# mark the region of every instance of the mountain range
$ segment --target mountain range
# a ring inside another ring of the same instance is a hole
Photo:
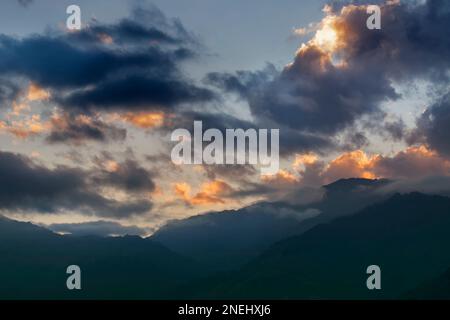
[[[209,214],[171,222],[147,239],[135,236],[111,237],[58,235],[44,228],[0,217],[0,299],[131,299],[220,298],[329,299],[427,299],[435,297],[448,298],[450,258],[450,197],[417,193],[397,194],[382,192],[383,187],[390,181],[378,180],[351,179],[338,181],[324,187],[324,197],[306,205],[295,205],[287,203],[262,203],[240,210]],[[79,265],[82,271],[82,290],[66,290],[66,267],[73,264]],[[370,291],[366,286],[366,268],[370,265],[380,265],[382,289]]]
[[[108,299],[157,298],[169,298],[168,289],[178,286],[188,279],[192,280],[202,275],[201,266],[190,259],[174,253],[152,240],[133,236],[117,237],[80,237],[62,236],[31,224],[0,218],[0,299],[79,299],[102,298]],[[70,265],[78,265],[82,271],[82,290],[69,291],[66,287],[66,268]]]
[[[352,214],[369,205],[387,198],[389,194],[377,192],[384,186],[388,184],[389,180],[348,179],[343,179],[322,187],[323,196],[318,200],[305,204],[295,205],[284,202],[265,202],[241,209],[200,215],[181,220],[171,221],[156,232],[151,238],[176,252],[193,258],[219,271],[229,270],[238,267],[254,258],[274,243],[287,237],[300,234],[316,225],[330,221],[337,217]]]
[[[402,298],[404,294],[425,282],[446,271],[450,265],[450,253],[448,249],[450,242],[450,198],[413,193],[405,195],[395,195],[386,201],[370,206],[354,215],[339,218],[329,223],[319,225],[301,235],[288,238],[275,244],[258,257],[237,271],[206,280],[195,294],[199,297],[204,296],[220,298],[323,299],[369,299],[376,298],[389,299]],[[366,286],[366,268],[371,265],[380,265],[382,277],[382,290],[368,290]]]

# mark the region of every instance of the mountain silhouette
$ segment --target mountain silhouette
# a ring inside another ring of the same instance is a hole
[[[326,186],[325,197],[313,206],[322,210],[320,215],[301,220],[291,215],[283,215],[274,223],[277,206],[286,211],[286,203],[262,204],[233,212],[211,214],[196,227],[196,217],[183,221],[177,241],[188,241],[192,237],[192,248],[205,255],[204,259],[195,259],[194,255],[187,257],[157,242],[161,238],[73,236],[63,236],[37,226],[0,217],[0,299],[159,299],[198,298],[256,299],[261,298],[286,299],[290,298],[315,299],[374,299],[447,297],[450,260],[450,198],[416,193],[394,195],[382,200],[351,213],[351,198],[355,198],[355,209],[379,199],[376,190],[386,182],[347,180]],[[66,287],[66,268],[70,265],[79,265],[82,271],[82,290],[69,291]],[[366,286],[366,270],[369,265],[380,265],[382,290],[369,291]],[[243,248],[249,251],[231,263],[227,261]],[[303,225],[326,214],[322,220],[302,231]],[[228,265],[228,270],[217,268],[219,264]],[[277,236],[283,239],[271,243]],[[207,241],[200,247],[200,241]],[[264,234],[270,235],[266,240]]]
[[[419,300],[450,300],[450,267],[444,273],[439,276],[427,281],[420,285],[416,288],[405,294],[403,298],[410,299]]]
[[[168,292],[170,288],[178,286],[186,281],[194,279],[203,274],[201,267],[190,260],[172,252],[154,241],[133,236],[111,238],[62,236],[32,224],[14,221],[1,217],[0,222],[0,299],[89,299],[100,298],[104,299],[161,298],[169,298]],[[82,276],[82,290],[69,291],[66,287],[66,270],[69,265],[80,265]]]
[[[314,299],[386,299],[399,298],[422,283],[432,279],[446,270],[450,264],[450,253],[448,249],[450,242],[450,198],[413,193],[404,195],[397,194],[386,201],[367,207],[356,214],[339,218],[329,223],[319,225],[301,235],[289,238],[279,242],[236,272],[226,273],[193,286],[188,294],[195,297],[238,298],[267,298],[284,299],[291,298]],[[382,290],[369,291],[366,286],[366,268],[370,265],[377,265],[381,267]]]
[[[327,222],[337,217],[354,213],[366,206],[385,199],[389,195],[374,192],[390,182],[386,180],[380,180],[358,179],[344,179],[322,187],[324,194],[322,199],[313,203],[295,206],[287,203],[279,202],[270,203],[265,202],[241,209],[206,214],[169,222],[153,235],[151,238],[178,253],[192,258],[217,270],[223,271],[237,268],[254,258],[274,243],[287,237],[300,234],[320,223]]]

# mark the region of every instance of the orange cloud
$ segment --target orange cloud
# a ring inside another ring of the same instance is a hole
[[[113,160],[106,160],[104,164],[104,167],[106,171],[111,172],[117,172],[120,168],[120,167],[119,163]]]
[[[315,31],[313,38],[306,43],[303,43],[296,53],[297,57],[309,57],[316,56],[315,62],[317,63],[318,70],[326,70],[330,65],[334,65],[333,60],[334,57],[338,52],[346,47],[347,38],[349,37],[349,31],[346,25],[345,17],[336,15],[329,10],[325,10],[326,15],[320,23],[312,29],[299,29],[294,32],[299,33]],[[337,66],[345,66],[345,62],[341,61]],[[291,63],[288,67],[292,65]]]
[[[40,134],[44,132],[49,130],[49,123],[41,121],[40,115],[33,115],[27,119],[8,122],[0,121],[0,130],[5,131],[13,135],[18,138],[23,139]]]
[[[313,37],[307,42],[301,45],[296,54],[297,57],[316,57],[315,64],[310,67],[320,71],[326,71],[330,66],[339,67],[346,67],[348,64],[348,57],[355,47],[354,42],[358,41],[361,30],[356,28],[352,25],[357,17],[367,17],[366,12],[368,5],[356,5],[350,4],[345,6],[338,12],[333,11],[332,6],[326,5],[323,9],[325,16],[320,23],[303,28],[295,29],[294,33],[302,36],[314,32]],[[398,1],[390,1],[385,5],[389,6],[398,4]],[[365,20],[361,20],[361,24],[365,27]],[[292,66],[293,64],[288,65],[288,67]]]
[[[114,43],[114,42],[113,38],[109,35],[105,33],[102,33],[98,34],[98,37],[100,41],[104,44],[105,44],[109,45]]]
[[[50,121],[51,125],[54,130],[59,130],[63,131],[65,130],[71,126],[71,120],[70,116],[66,113],[61,114],[59,113],[54,113],[51,118]],[[76,115],[72,121],[76,124],[81,126],[84,125],[88,126],[93,125],[94,120],[89,116],[85,115]]]
[[[321,29],[317,30],[315,35],[311,42],[311,43],[320,48],[326,52],[332,52],[339,48],[338,28],[337,19],[335,16],[327,16],[322,22]]]
[[[442,157],[437,153],[429,149],[424,145],[410,147],[390,157],[377,154],[370,156],[361,150],[357,150],[345,153],[339,156],[324,166],[318,168],[314,163],[306,165],[306,171],[300,171],[303,180],[305,172],[311,174],[308,169],[314,169],[315,180],[323,184],[330,183],[339,179],[346,178],[366,178],[370,179],[381,178],[417,178],[436,175],[440,176],[445,175],[450,175],[450,161]]]
[[[409,147],[405,150],[398,153],[392,157],[377,156],[374,161],[373,170],[378,176],[391,177],[408,178],[412,177],[417,178],[435,175],[440,176],[450,174],[450,161],[442,157],[436,152],[427,148],[425,145]]]
[[[165,122],[166,118],[165,114],[162,112],[150,112],[130,113],[132,112],[124,114],[116,114],[113,118],[113,120],[121,120],[129,123],[139,128],[143,129],[147,129],[159,127],[163,126]]]
[[[27,98],[30,101],[35,101],[48,100],[51,96],[50,92],[43,89],[33,83],[31,83],[28,89]]]
[[[191,196],[191,186],[184,182],[174,184],[174,190],[177,196],[181,198],[186,204],[194,206],[206,205],[215,204],[223,204],[226,202],[223,198],[230,194],[233,190],[233,188],[225,182],[220,180],[214,180],[214,181],[202,184],[200,191],[193,196]]]
[[[316,154],[312,153],[308,153],[304,154],[297,154],[295,157],[295,159],[293,165],[294,168],[304,167],[308,165],[311,165],[317,162],[318,161],[318,157]]]
[[[376,157],[370,157],[365,154],[363,150],[357,150],[351,152],[345,153],[330,162],[322,174],[326,184],[342,178],[350,178],[359,177],[361,178],[374,179],[378,177],[372,171],[374,163]]]
[[[281,169],[275,174],[271,175],[264,175],[261,177],[262,181],[274,184],[294,184],[299,182],[299,179],[293,174],[288,171]]]
[[[9,114],[17,117],[19,116],[24,112],[22,111],[26,111],[30,110],[30,108],[28,104],[21,102],[12,101],[12,112]]]
[[[174,188],[175,192],[177,195],[185,200],[188,200],[190,197],[191,186],[184,182],[179,182],[181,183],[175,183]]]

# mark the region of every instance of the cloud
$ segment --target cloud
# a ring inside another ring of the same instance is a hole
[[[98,84],[94,88],[82,90],[72,93],[68,97],[60,99],[59,103],[68,109],[94,110],[115,111],[119,110],[136,111],[142,111],[147,109],[154,110],[163,110],[172,108],[178,104],[187,103],[196,103],[210,101],[214,99],[214,94],[210,91],[206,89],[200,88],[176,78],[168,77],[167,74],[141,75],[135,74],[135,75],[111,79]]]
[[[157,128],[163,126],[166,122],[168,117],[165,113],[161,112],[136,112],[138,113],[127,112],[129,113],[113,115],[112,118],[116,120],[120,120],[129,123],[138,128],[145,129]]]
[[[28,101],[35,101],[48,100],[51,96],[50,92],[41,88],[37,85],[33,83],[31,83],[28,89],[27,95],[26,97]]]
[[[194,36],[184,29],[179,20],[170,20],[154,7],[147,8],[137,7],[129,18],[125,18],[115,24],[107,25],[94,21],[80,32],[50,32],[44,35],[32,35],[21,38],[17,38],[0,34],[0,76],[5,77],[23,77],[30,80],[36,88],[39,88],[40,98],[49,98],[70,113],[77,112],[88,113],[99,110],[108,111],[143,111],[172,109],[187,103],[200,103],[214,100],[215,96],[212,91],[198,86],[190,79],[184,76],[180,69],[181,63],[196,56],[200,46]]]
[[[167,60],[160,51],[155,49],[140,53],[121,53],[101,48],[81,49],[67,41],[63,36],[59,37],[36,35],[30,36],[23,39],[17,39],[4,35],[0,35],[0,71],[1,75],[25,76],[36,84],[43,87],[50,87],[54,89],[73,88],[97,83],[109,75],[118,71],[133,67],[146,67],[155,66]]]
[[[6,121],[0,120],[0,131],[4,131],[9,133],[20,139],[26,139],[30,137],[39,135],[49,130],[49,123],[42,121],[40,115],[36,114],[21,119],[15,120],[8,120]],[[18,109],[22,108],[21,106],[17,106]]]
[[[32,3],[34,1],[32,0],[17,0],[19,4],[25,7],[26,7]]]
[[[243,165],[225,165],[227,164],[219,165],[207,165],[203,164],[202,169],[204,170],[207,177],[212,180],[216,180],[217,178],[222,179],[236,179],[243,180],[259,173],[254,166],[249,164]]]
[[[369,154],[361,150],[356,150],[342,153],[327,162],[314,152],[297,154],[290,169],[282,169],[275,175],[260,177],[261,181],[256,181],[250,172],[247,176],[244,169],[239,180],[239,186],[231,188],[206,188],[204,184],[201,189],[193,195],[191,185],[184,183],[175,184],[175,191],[179,198],[190,206],[208,204],[222,204],[234,200],[244,199],[249,197],[263,199],[270,199],[270,201],[288,201],[295,204],[301,194],[307,195],[309,190],[315,190],[319,187],[341,179],[354,178],[377,179],[386,179],[396,181],[410,181],[436,176],[450,176],[450,161],[423,145],[410,147],[390,156],[378,154]],[[212,171],[210,177],[218,178],[216,174]],[[223,179],[230,178],[226,174]],[[220,190],[216,192],[209,192],[212,190]]]
[[[104,169],[97,173],[93,179],[96,183],[117,187],[128,192],[147,192],[149,193],[155,190],[156,186],[153,180],[153,174],[141,166],[134,160],[129,159],[122,163],[118,163],[114,161],[106,161],[104,164]]]
[[[322,21],[314,28],[315,32],[312,38],[298,49],[294,60],[278,72],[272,66],[257,72],[239,71],[232,73],[212,73],[207,76],[205,81],[220,88],[225,92],[234,93],[248,102],[253,116],[260,125],[275,126],[317,140],[308,144],[292,144],[289,151],[323,150],[333,144],[342,148],[353,141],[345,141],[343,146],[335,139],[335,135],[355,126],[360,119],[369,117],[383,123],[386,114],[380,109],[381,103],[401,97],[394,88],[393,83],[408,83],[412,80],[417,79],[432,81],[436,89],[444,87],[448,82],[450,42],[443,31],[449,29],[450,11],[448,3],[442,0],[431,0],[411,3],[391,1],[382,5],[382,30],[369,30],[366,26],[367,15],[366,10],[367,5],[356,3],[328,6]],[[404,138],[404,128],[401,122],[389,122],[384,125],[387,133],[398,139]]]
[[[306,156],[306,161],[301,161],[305,156],[300,154],[294,164],[294,168],[296,168],[301,177],[300,183],[306,185],[314,185],[327,184],[343,178],[362,178],[373,179],[377,178],[400,179],[416,179],[431,176],[446,176],[450,175],[450,161],[442,157],[437,153],[429,149],[424,145],[410,147],[391,156],[385,156],[377,154],[369,155],[361,150],[357,150],[349,152],[345,152],[327,163],[318,159],[310,154]]]
[[[403,193],[420,192],[422,193],[439,195],[450,196],[450,176],[428,176],[426,177],[415,178],[409,179],[402,179],[391,183],[379,189],[378,192],[383,193],[392,193],[396,192]]]
[[[302,221],[316,217],[321,213],[321,211],[317,209],[313,208],[307,208],[306,210],[302,211],[297,209],[285,208],[279,208],[277,211],[275,207],[274,209],[275,209],[273,213],[281,218],[295,218],[298,222]]]
[[[316,145],[310,141],[308,148],[296,148],[300,150],[313,150],[327,144],[321,141],[329,139],[338,132],[354,124],[355,120],[364,115],[377,113],[381,112],[379,108],[380,103],[389,99],[397,99],[398,95],[378,70],[369,66],[362,68],[342,67],[334,64],[331,56],[325,52],[314,43],[310,43],[298,50],[294,62],[285,67],[279,74],[271,77],[259,72],[251,75],[247,72],[238,72],[234,75],[226,74],[213,74],[208,77],[215,84],[221,84],[224,90],[235,92],[247,100],[253,115],[261,123],[270,123],[300,134],[317,141]]]
[[[97,44],[100,42],[109,45],[123,45],[128,44],[148,46],[150,44],[156,44],[180,46],[185,45],[189,47],[196,46],[200,46],[195,36],[185,29],[178,19],[168,19],[158,8],[153,5],[134,7],[130,16],[121,20],[115,24],[102,24],[95,20],[91,21],[89,25],[78,32],[70,34],[70,37],[77,41],[89,44]]]
[[[413,137],[413,140],[422,140],[428,144],[432,148],[447,156],[450,156],[450,94],[447,94],[433,105],[426,109],[426,111],[421,115],[417,121],[417,129],[412,133]]]
[[[330,162],[325,169],[321,174],[326,183],[330,183],[343,178],[351,178],[356,177],[363,178],[372,179],[376,178],[375,174],[371,171],[374,164],[375,158],[373,157],[368,157],[364,152],[360,150],[356,150],[351,152],[345,153]]]
[[[148,234],[148,230],[135,226],[125,226],[119,223],[110,221],[93,221],[95,222],[76,223],[72,223],[54,224],[46,225],[45,227],[53,231],[58,233],[69,234],[76,236],[98,236],[102,237],[115,236],[134,235],[139,236],[144,236]]]
[[[84,170],[60,166],[50,169],[37,164],[24,156],[6,152],[0,152],[0,175],[2,179],[0,186],[0,209],[17,212],[38,212],[44,214],[57,214],[69,210],[75,210],[82,215],[93,215],[103,217],[123,218],[138,214],[148,213],[152,207],[152,203],[146,199],[134,199],[127,201],[119,201],[112,198],[107,198],[99,192],[99,185],[93,184],[91,178],[94,173]]]
[[[428,176],[434,176],[438,175],[445,176],[450,174],[450,161],[424,146],[420,146],[416,147],[410,147],[405,150],[398,153],[394,157],[377,156],[374,160],[374,166],[373,171],[375,175],[386,177],[405,178],[422,178]]]
[[[113,141],[115,142],[124,141],[127,135],[126,129],[119,128],[105,122],[97,115],[90,116],[84,115],[75,115],[67,113],[61,114],[54,114],[51,118],[49,123],[50,131],[46,139],[50,143],[68,143],[78,145],[87,141],[95,141],[104,142]]]
[[[259,130],[260,129],[280,129],[280,154],[285,155],[289,154],[294,150],[313,150],[318,148],[322,151],[332,149],[332,140],[328,137],[319,135],[315,135],[303,132],[286,127],[281,127],[277,124],[270,123],[270,124],[257,121],[242,119],[226,113],[212,112],[179,111],[171,116],[170,121],[169,120],[161,130],[166,131],[176,128],[185,128],[193,132],[193,121],[202,121],[203,129],[206,130],[212,128],[217,129],[224,133],[227,129],[234,128],[232,129],[240,128],[244,130],[251,129]]]
[[[270,183],[275,185],[290,184],[295,184],[299,182],[299,180],[297,176],[296,176],[292,173],[286,170],[280,169],[276,174],[272,175],[266,175],[262,176],[262,180],[267,183]]]
[[[395,79],[403,79],[413,76],[417,77],[426,76],[441,80],[448,78],[445,75],[449,67],[448,56],[450,52],[450,40],[441,32],[449,28],[450,6],[445,0],[429,0],[409,3],[397,1],[381,7],[382,11],[383,23],[381,30],[374,32],[366,28],[360,28],[361,22],[365,22],[367,17],[364,6],[348,6],[340,9],[342,26],[339,30],[345,35],[342,52],[345,61],[378,65],[389,76]]]
[[[11,134],[20,139],[25,139],[46,134],[46,141],[52,144],[60,143],[77,145],[78,146],[88,141],[107,142],[111,141],[118,142],[124,141],[127,135],[127,129],[117,127],[102,120],[98,114],[88,115],[77,115],[66,113],[54,113],[49,120],[42,120],[40,114],[25,115],[21,115],[21,110],[30,109],[28,105],[13,103],[13,114],[17,119],[0,120],[0,130]]]
[[[176,195],[184,201],[186,205],[193,206],[197,206],[215,204],[224,204],[226,200],[225,199],[233,192],[233,188],[225,182],[220,180],[215,180],[203,184],[200,189],[195,195],[191,196],[191,186],[184,182],[175,184],[174,188]]]
[[[407,129],[406,125],[402,119],[397,119],[397,120],[389,122],[385,122],[382,126],[381,130],[382,130],[380,133],[385,136],[386,139],[393,139],[399,141],[405,138]]]
[[[4,79],[0,79],[0,108],[5,108],[5,104],[6,105],[10,103],[16,99],[20,92],[20,90],[19,86],[18,86],[12,82]]]

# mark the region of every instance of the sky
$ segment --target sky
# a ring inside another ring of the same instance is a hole
[[[209,51],[210,59],[196,65],[192,72],[199,76],[203,76],[205,70],[220,71],[224,70],[255,69],[263,67],[266,62],[283,65],[290,61],[299,43],[298,39],[292,37],[291,30],[316,21],[322,17],[322,8],[325,1],[305,1],[283,0],[276,6],[272,0],[224,1],[194,0],[185,2],[177,0],[143,1],[104,0],[92,1],[75,1],[82,9],[83,19],[98,19],[103,22],[113,22],[125,16],[134,5],[150,3],[156,6],[165,13],[168,17],[180,19],[193,32],[198,36]],[[24,35],[37,32],[42,32],[49,28],[54,28],[60,25],[65,25],[67,6],[72,5],[74,1],[61,1],[43,0],[20,8],[16,1],[9,1],[2,5],[0,28],[6,34]],[[255,51],[259,53],[255,60]]]
[[[125,1],[121,0],[97,1],[8,0],[1,4],[0,21],[0,212],[8,217],[52,226],[62,232],[78,228],[107,230],[112,234],[130,233],[149,234],[169,220],[215,211],[241,208],[260,201],[287,201],[337,179],[356,177],[373,179],[412,180],[449,176],[450,168],[450,100],[448,95],[450,42],[444,31],[449,28],[450,6],[445,0],[411,1],[277,1],[265,0],[231,1],[207,0]],[[171,132],[178,128],[191,129],[195,120],[201,120],[206,128],[280,129],[280,171],[271,175],[261,175],[257,165],[176,165],[171,160]],[[81,10],[82,29],[77,31],[67,30],[66,7],[77,4]],[[367,8],[372,3],[381,7],[381,30],[369,30]]]

